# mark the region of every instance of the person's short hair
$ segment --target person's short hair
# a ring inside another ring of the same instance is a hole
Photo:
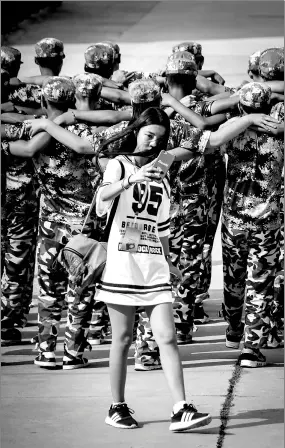
[[[53,57],[35,57],[35,63],[41,67],[46,68],[50,68],[48,69],[55,70],[59,68],[63,62],[63,58],[60,56],[57,56]]]
[[[196,76],[191,75],[187,75],[179,73],[175,74],[172,74],[166,75],[167,82],[169,86],[173,86],[175,85],[180,86],[183,90],[187,92],[187,91],[191,92],[196,88],[196,84],[197,80]]]

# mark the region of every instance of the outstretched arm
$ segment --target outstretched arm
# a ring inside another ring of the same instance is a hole
[[[118,123],[122,121],[130,121],[132,117],[132,111],[127,110],[125,111],[101,110],[84,111],[78,110],[69,110],[55,119],[55,123],[61,126],[75,125],[76,121],[82,122],[81,121],[90,123],[99,126],[105,125],[107,126],[111,126]]]
[[[44,150],[49,144],[51,140],[51,136],[45,132],[41,132],[30,140],[28,141],[23,140],[19,140],[14,142],[10,142],[9,147],[10,145],[10,153],[15,156],[29,158],[33,157],[36,153]]]
[[[33,137],[36,134],[41,131],[45,131],[52,137],[64,145],[78,153],[83,154],[94,154],[94,149],[89,139],[84,137],[79,136],[63,128],[56,124],[52,121],[48,119],[38,119],[32,121],[30,127],[30,132]]]
[[[185,106],[179,101],[169,94],[162,93],[162,104],[170,107],[173,109],[183,117],[191,124],[199,129],[204,130],[210,129],[216,125],[223,123],[226,119],[226,116],[223,114],[217,115],[214,117],[204,117],[198,114]]]
[[[245,131],[249,126],[255,125],[259,126],[263,129],[276,129],[279,123],[278,120],[266,115],[262,114],[251,114],[249,115],[238,118],[233,122],[226,125],[220,128],[215,132],[211,132],[210,136],[205,149],[204,154],[209,154],[219,150],[218,146],[219,147],[224,144],[233,139],[241,133]],[[198,155],[193,151],[191,151],[186,148],[179,147],[168,151],[175,156],[177,161],[186,160],[190,160]]]
[[[121,103],[129,105],[131,104],[131,99],[129,93],[126,91],[121,90],[107,87],[102,87],[101,97],[111,102],[117,103]]]

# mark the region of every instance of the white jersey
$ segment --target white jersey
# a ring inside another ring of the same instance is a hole
[[[166,302],[172,302],[169,266],[165,258],[160,238],[169,235],[170,221],[170,188],[168,183],[165,179],[163,183],[149,182],[134,185],[121,193],[116,213],[112,224],[108,242],[107,261],[101,280],[97,286],[95,299],[110,303],[133,306],[148,305],[153,305]],[[119,156],[109,162],[106,169],[101,187],[98,192],[96,207],[97,214],[101,216],[110,211],[112,201],[101,201],[100,193],[102,187],[119,181],[121,177],[121,166],[118,159],[124,164],[126,177],[137,172],[139,168],[126,156]],[[137,247],[134,253],[122,250],[121,241],[125,234],[127,228],[132,226],[137,212],[136,222],[140,224],[141,230]],[[140,213],[138,213],[138,205],[141,201]]]

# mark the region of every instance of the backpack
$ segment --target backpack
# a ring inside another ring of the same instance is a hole
[[[83,234],[84,229],[96,202],[97,190],[95,193],[91,204],[80,233],[70,239],[70,240],[60,252],[58,256],[57,261],[65,268],[69,275],[69,281],[71,282],[72,288],[76,291],[76,295],[81,295],[84,289],[91,285],[99,281],[105,267],[107,256],[107,243],[112,224],[117,208],[119,202],[120,196],[116,197],[113,203],[103,235],[102,241],[98,241]],[[125,176],[125,169],[123,163],[119,161],[121,168],[121,181]]]

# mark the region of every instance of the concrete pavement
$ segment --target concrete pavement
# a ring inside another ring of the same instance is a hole
[[[54,371],[39,368],[32,363],[36,353],[29,339],[36,334],[36,308],[32,308],[28,326],[23,331],[23,341],[21,345],[10,347],[2,347],[1,404],[2,448],[26,448],[34,446],[72,448],[117,448],[154,448],[158,447],[173,448],[177,442],[181,448],[236,448],[249,443],[252,448],[265,448],[280,447],[283,436],[283,349],[264,351],[268,359],[269,367],[253,370],[243,369],[239,379],[231,394],[228,389],[236,371],[235,362],[239,352],[225,348],[224,341],[225,323],[217,315],[220,304],[221,291],[211,291],[211,300],[205,301],[205,308],[211,318],[211,322],[198,328],[191,345],[180,347],[188,398],[202,410],[212,414],[213,418],[210,426],[182,434],[172,434],[168,432],[169,419],[172,403],[162,371],[134,372],[133,347],[130,351],[126,398],[130,407],[136,411],[136,416],[142,427],[134,431],[117,430],[104,424],[104,419],[111,400],[108,369],[109,343],[93,348],[92,353],[85,353],[91,362],[88,368],[71,371],[60,370],[63,347],[64,320],[62,324],[57,352],[58,369]],[[222,417],[225,413],[230,396],[232,402],[226,422]]]

